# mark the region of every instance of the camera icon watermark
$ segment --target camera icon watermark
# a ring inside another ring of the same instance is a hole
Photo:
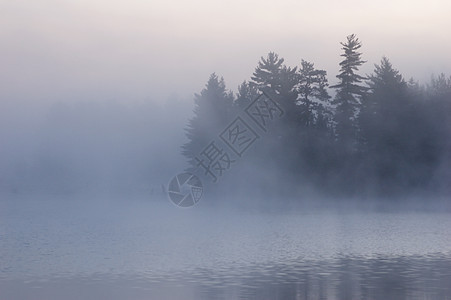
[[[174,204],[179,207],[189,207],[193,206],[198,203],[202,196],[203,192],[203,186],[201,180],[195,175],[185,172],[187,173],[181,173],[173,177],[169,183],[168,188],[168,196],[170,200]]]

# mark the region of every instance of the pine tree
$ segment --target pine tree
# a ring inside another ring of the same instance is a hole
[[[419,185],[427,183],[432,173],[431,167],[434,166],[438,151],[436,145],[437,135],[432,123],[433,117],[428,114],[432,108],[412,97],[408,85],[399,72],[395,69],[387,58],[383,57],[380,64],[375,66],[374,73],[369,76],[368,84],[370,88],[369,92],[363,99],[362,110],[359,116],[360,132],[362,148],[365,153],[366,161],[365,165],[372,182],[379,185],[375,188],[381,193],[392,193],[402,188],[408,188],[412,185]]]
[[[279,92],[281,88],[281,80],[280,75],[282,68],[284,60],[283,58],[279,58],[278,53],[270,52],[265,60],[262,56],[256,69],[251,78],[250,84],[260,90],[265,88],[269,88],[275,92]]]
[[[249,85],[256,88],[261,91],[268,88],[278,95],[282,98],[288,98],[292,99],[296,93],[294,87],[297,81],[297,68],[288,67],[284,65],[284,59],[279,57],[276,53],[270,52],[266,59],[262,57],[258,64],[258,65],[254,72]]]
[[[357,51],[361,48],[361,43],[357,37],[353,34],[348,36],[346,43],[341,43],[344,53],[340,55],[345,58],[340,63],[340,73],[336,76],[339,80],[339,83],[331,87],[336,89],[337,93],[332,103],[336,105],[336,109],[334,117],[336,124],[336,135],[338,140],[348,147],[353,144],[356,136],[356,117],[358,113],[361,98],[366,92],[368,89],[361,84],[366,78],[356,73],[361,65],[365,63],[361,58],[361,53]]]
[[[284,113],[282,118],[277,120],[271,127],[271,129],[259,148],[256,153],[262,159],[259,161],[271,161],[272,164],[277,164],[282,171],[289,172],[295,168],[294,162],[298,153],[297,148],[298,141],[295,137],[299,118],[299,108],[296,104],[297,94],[295,87],[298,80],[297,68],[284,65],[284,59],[279,57],[276,53],[270,52],[266,58],[262,57],[252,76],[249,85],[262,92],[268,92],[271,99],[279,104]]]
[[[328,84],[326,71],[315,68],[313,63],[301,59],[301,65],[298,72],[298,81],[296,88],[298,94],[297,101],[300,113],[298,121],[300,125],[296,137],[297,144],[296,149],[298,154],[295,165],[302,171],[303,175],[299,177],[299,181],[305,182],[309,180],[311,184],[324,184],[324,178],[329,168],[329,162],[330,158],[329,153],[333,142],[328,125],[331,116],[328,115],[330,98],[327,91]]]
[[[327,119],[330,118],[330,112],[328,108],[330,97],[326,89],[328,85],[327,74],[324,70],[315,69],[314,64],[303,60],[301,62],[301,66],[298,72],[298,82],[296,86],[298,94],[297,103],[300,105],[301,117],[300,121],[304,126],[309,127],[316,125],[320,127],[327,126]]]
[[[381,146],[381,135],[387,136],[387,130],[396,130],[396,124],[399,113],[406,109],[407,101],[407,84],[402,77],[398,70],[394,69],[389,60],[384,56],[381,61],[380,65],[375,65],[375,69],[373,74],[369,76],[368,87],[369,85],[369,92],[363,98],[360,115],[359,114],[360,140],[368,148],[367,151],[374,151],[375,147]]]
[[[282,122],[288,131],[288,127],[295,128],[299,114],[299,109],[296,104],[297,94],[295,87],[298,80],[297,68],[288,67],[283,64],[284,60],[283,58],[279,58],[278,54],[270,51],[266,59],[262,57],[251,78],[252,80],[249,84],[250,86],[262,91],[269,89],[274,96],[274,100],[280,104],[285,113],[284,118]]]
[[[182,146],[182,154],[189,159],[190,165],[195,166],[196,164],[195,157],[201,152],[203,148],[223,130],[231,119],[233,100],[233,94],[227,90],[223,78],[219,78],[214,72],[210,77],[205,87],[200,94],[195,94],[195,100],[194,117],[190,119],[185,129],[188,142]]]

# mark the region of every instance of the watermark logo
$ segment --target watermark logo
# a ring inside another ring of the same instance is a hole
[[[224,172],[230,169],[232,165],[239,160],[248,149],[263,135],[267,133],[270,126],[284,115],[284,112],[280,105],[273,98],[278,96],[273,93],[262,91],[262,93],[258,96],[218,135],[219,139],[214,139],[194,158],[196,162],[195,168],[190,172],[202,172],[201,176],[209,177],[215,184],[221,176],[222,178]],[[195,205],[201,198],[203,191],[203,187],[199,178],[191,173],[181,173],[173,178],[169,183],[168,194],[171,201],[176,205],[180,207],[189,207]],[[274,94],[272,97],[268,94]]]
[[[277,119],[281,118],[284,114],[283,110],[276,101],[275,101],[265,93],[261,93],[245,110],[246,114],[265,132],[267,132],[267,128],[270,123]]]
[[[236,154],[241,157],[246,150],[260,137],[241,117],[237,117],[219,136],[224,143]]]
[[[172,178],[172,179],[169,183],[168,190],[168,194],[169,198],[176,206],[183,207],[190,207],[195,205],[201,199],[203,192],[203,187],[202,183],[198,177],[190,173],[181,173]]]

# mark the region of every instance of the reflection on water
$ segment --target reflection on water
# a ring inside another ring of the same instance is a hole
[[[136,202],[124,204],[105,202],[69,202],[49,200],[29,201],[0,201],[0,299],[245,299],[451,299],[451,219],[449,214],[413,213],[394,214],[380,213],[315,214],[297,213],[251,213],[197,209],[181,211],[170,206]]]
[[[303,261],[284,264],[271,264],[240,269],[222,270],[200,269],[189,272],[160,277],[148,276],[144,274],[124,275],[93,274],[85,276],[9,279],[5,278],[0,281],[0,299],[183,299],[358,299],[451,299],[451,256],[431,255],[427,257],[380,257],[368,258],[344,257],[326,261]]]

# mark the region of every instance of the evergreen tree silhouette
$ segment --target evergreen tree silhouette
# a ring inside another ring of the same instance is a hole
[[[255,70],[251,79],[250,85],[255,87],[260,90],[262,90],[265,88],[269,88],[275,92],[279,94],[282,87],[281,78],[281,72],[283,65],[284,59],[279,57],[277,53],[271,52],[267,55],[267,58],[262,57],[258,64],[257,68]]]
[[[363,97],[361,111],[358,120],[360,126],[359,139],[361,145],[361,149],[367,157],[366,168],[369,176],[378,183],[378,189],[386,189],[385,182],[392,182],[401,176],[403,161],[407,145],[401,135],[406,134],[411,135],[406,130],[407,120],[405,114],[410,104],[410,99],[408,99],[407,84],[398,70],[394,69],[387,57],[383,57],[380,64],[375,66],[374,73],[369,76],[369,92]]]
[[[347,148],[354,148],[354,144],[356,136],[356,118],[358,113],[361,97],[366,93],[367,89],[362,84],[366,78],[358,74],[359,67],[366,62],[361,59],[361,53],[357,51],[361,48],[361,43],[355,35],[352,34],[347,37],[346,43],[341,43],[343,52],[341,56],[345,58],[340,62],[340,73],[336,76],[339,80],[338,84],[331,86],[337,90],[333,103],[336,107],[334,118],[336,125],[336,136],[338,141]]]
[[[326,71],[317,69],[315,68],[313,63],[303,60],[302,59],[298,74],[298,82],[296,86],[298,93],[298,97],[297,102],[300,106],[301,115],[300,122],[304,127],[311,127],[317,125],[320,127],[327,127],[328,120],[331,118],[331,113],[329,107],[329,103],[330,97],[327,91],[328,83]]]
[[[194,117],[190,119],[185,129],[188,142],[182,146],[182,154],[187,157],[191,166],[195,168],[197,164],[195,157],[225,128],[230,120],[233,113],[232,107],[233,103],[233,94],[226,89],[225,83],[223,78],[219,78],[214,72],[210,77],[205,87],[200,94],[195,94],[195,100]]]

